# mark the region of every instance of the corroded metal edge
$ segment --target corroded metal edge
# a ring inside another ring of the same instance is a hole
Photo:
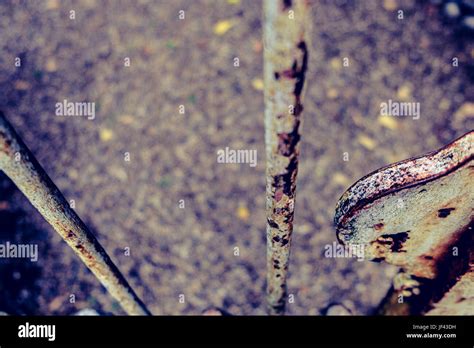
[[[350,187],[341,197],[336,206],[336,211],[334,219],[334,224],[338,232],[354,214],[358,210],[376,200],[393,192],[429,182],[448,174],[460,167],[474,158],[474,152],[473,148],[474,138],[474,131],[470,131],[447,145],[436,151],[430,152],[426,154],[401,161],[381,168],[370,173],[362,178]]]

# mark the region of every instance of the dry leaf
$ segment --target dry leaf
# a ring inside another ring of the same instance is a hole
[[[110,129],[101,129],[100,132],[100,140],[104,142],[106,142],[110,141],[113,137],[114,134],[113,133]]]
[[[257,78],[253,80],[252,79],[252,84],[253,88],[260,91],[264,89],[264,83],[262,79]]]
[[[218,22],[217,22],[214,27],[214,33],[217,35],[223,35],[234,26],[234,22],[230,20],[222,20]]]
[[[379,124],[391,130],[395,130],[398,128],[398,124],[395,118],[394,117],[386,116],[380,116],[378,119]]]
[[[365,135],[360,135],[357,137],[357,141],[368,150],[373,150],[376,146],[376,142],[371,138]]]

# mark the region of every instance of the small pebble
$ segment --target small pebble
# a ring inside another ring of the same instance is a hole
[[[453,2],[449,2],[445,4],[444,8],[444,12],[447,17],[451,19],[456,19],[461,13],[460,9],[458,4]]]
[[[17,90],[27,90],[31,88],[30,82],[22,80],[16,80],[14,84],[14,88]]]
[[[46,9],[49,10],[54,10],[59,8],[59,0],[49,0],[47,1],[46,2]]]
[[[462,21],[462,25],[466,28],[474,31],[474,16],[465,16]]]
[[[397,9],[397,2],[394,0],[384,0],[383,5],[384,9],[386,9],[388,11],[393,11]]]
[[[337,304],[330,306],[327,310],[326,315],[329,316],[346,316],[351,315],[351,313],[345,306],[338,304]]]
[[[99,316],[99,313],[93,309],[87,308],[85,308],[80,310],[74,315],[79,316]]]
[[[327,97],[330,99],[336,99],[338,97],[339,93],[336,88],[330,88],[327,92]]]
[[[397,92],[397,98],[398,98],[402,101],[408,101],[411,97],[412,89],[410,85],[406,84],[405,84],[401,86],[400,87]]]
[[[53,72],[57,71],[57,64],[55,59],[53,58],[49,58],[46,63],[45,68],[46,71],[49,72]]]

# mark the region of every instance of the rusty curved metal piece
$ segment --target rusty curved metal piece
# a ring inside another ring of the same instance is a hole
[[[398,266],[404,271],[397,277],[402,280],[397,287],[401,294],[408,295],[413,289],[418,296],[420,289],[430,288],[429,293],[434,296],[438,288],[442,288],[459,276],[473,270],[469,260],[473,242],[466,235],[472,233],[474,198],[474,147],[474,131],[471,131],[435,152],[396,163],[377,170],[359,180],[344,193],[338,202],[334,221],[339,241],[344,244],[363,244],[367,260],[382,261]]]
[[[107,290],[120,304],[128,315],[152,315],[130,286],[93,234],[70,206],[63,195],[49,177],[28,148],[17,134],[2,112],[0,112],[0,168],[14,183],[53,228],[68,244],[98,279]]]
[[[473,219],[474,193],[473,166],[472,161],[474,157],[474,131],[472,131],[437,151],[426,155],[402,161],[380,169],[364,177],[345,192],[337,204],[335,222],[338,238],[342,243],[362,244],[367,245],[370,259],[384,259],[390,263],[408,268],[417,276],[429,278],[435,277],[431,267],[424,267],[436,264],[436,259],[442,256],[444,244],[451,244],[468,226]],[[421,268],[417,266],[421,262]]]

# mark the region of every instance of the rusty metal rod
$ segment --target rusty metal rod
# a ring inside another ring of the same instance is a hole
[[[96,238],[79,217],[70,207],[66,199],[49,177],[28,148],[17,134],[2,112],[0,112],[0,168],[14,183],[53,228],[69,245],[109,292],[120,304],[126,313],[130,315],[152,315],[139,298],[107,254]]]
[[[269,315],[283,315],[285,310],[286,287],[294,213],[296,178],[298,166],[300,135],[303,108],[302,103],[308,60],[309,37],[311,24],[310,6],[306,0],[265,0],[263,4],[264,20],[264,83],[265,113],[266,174],[267,260],[267,304]]]

